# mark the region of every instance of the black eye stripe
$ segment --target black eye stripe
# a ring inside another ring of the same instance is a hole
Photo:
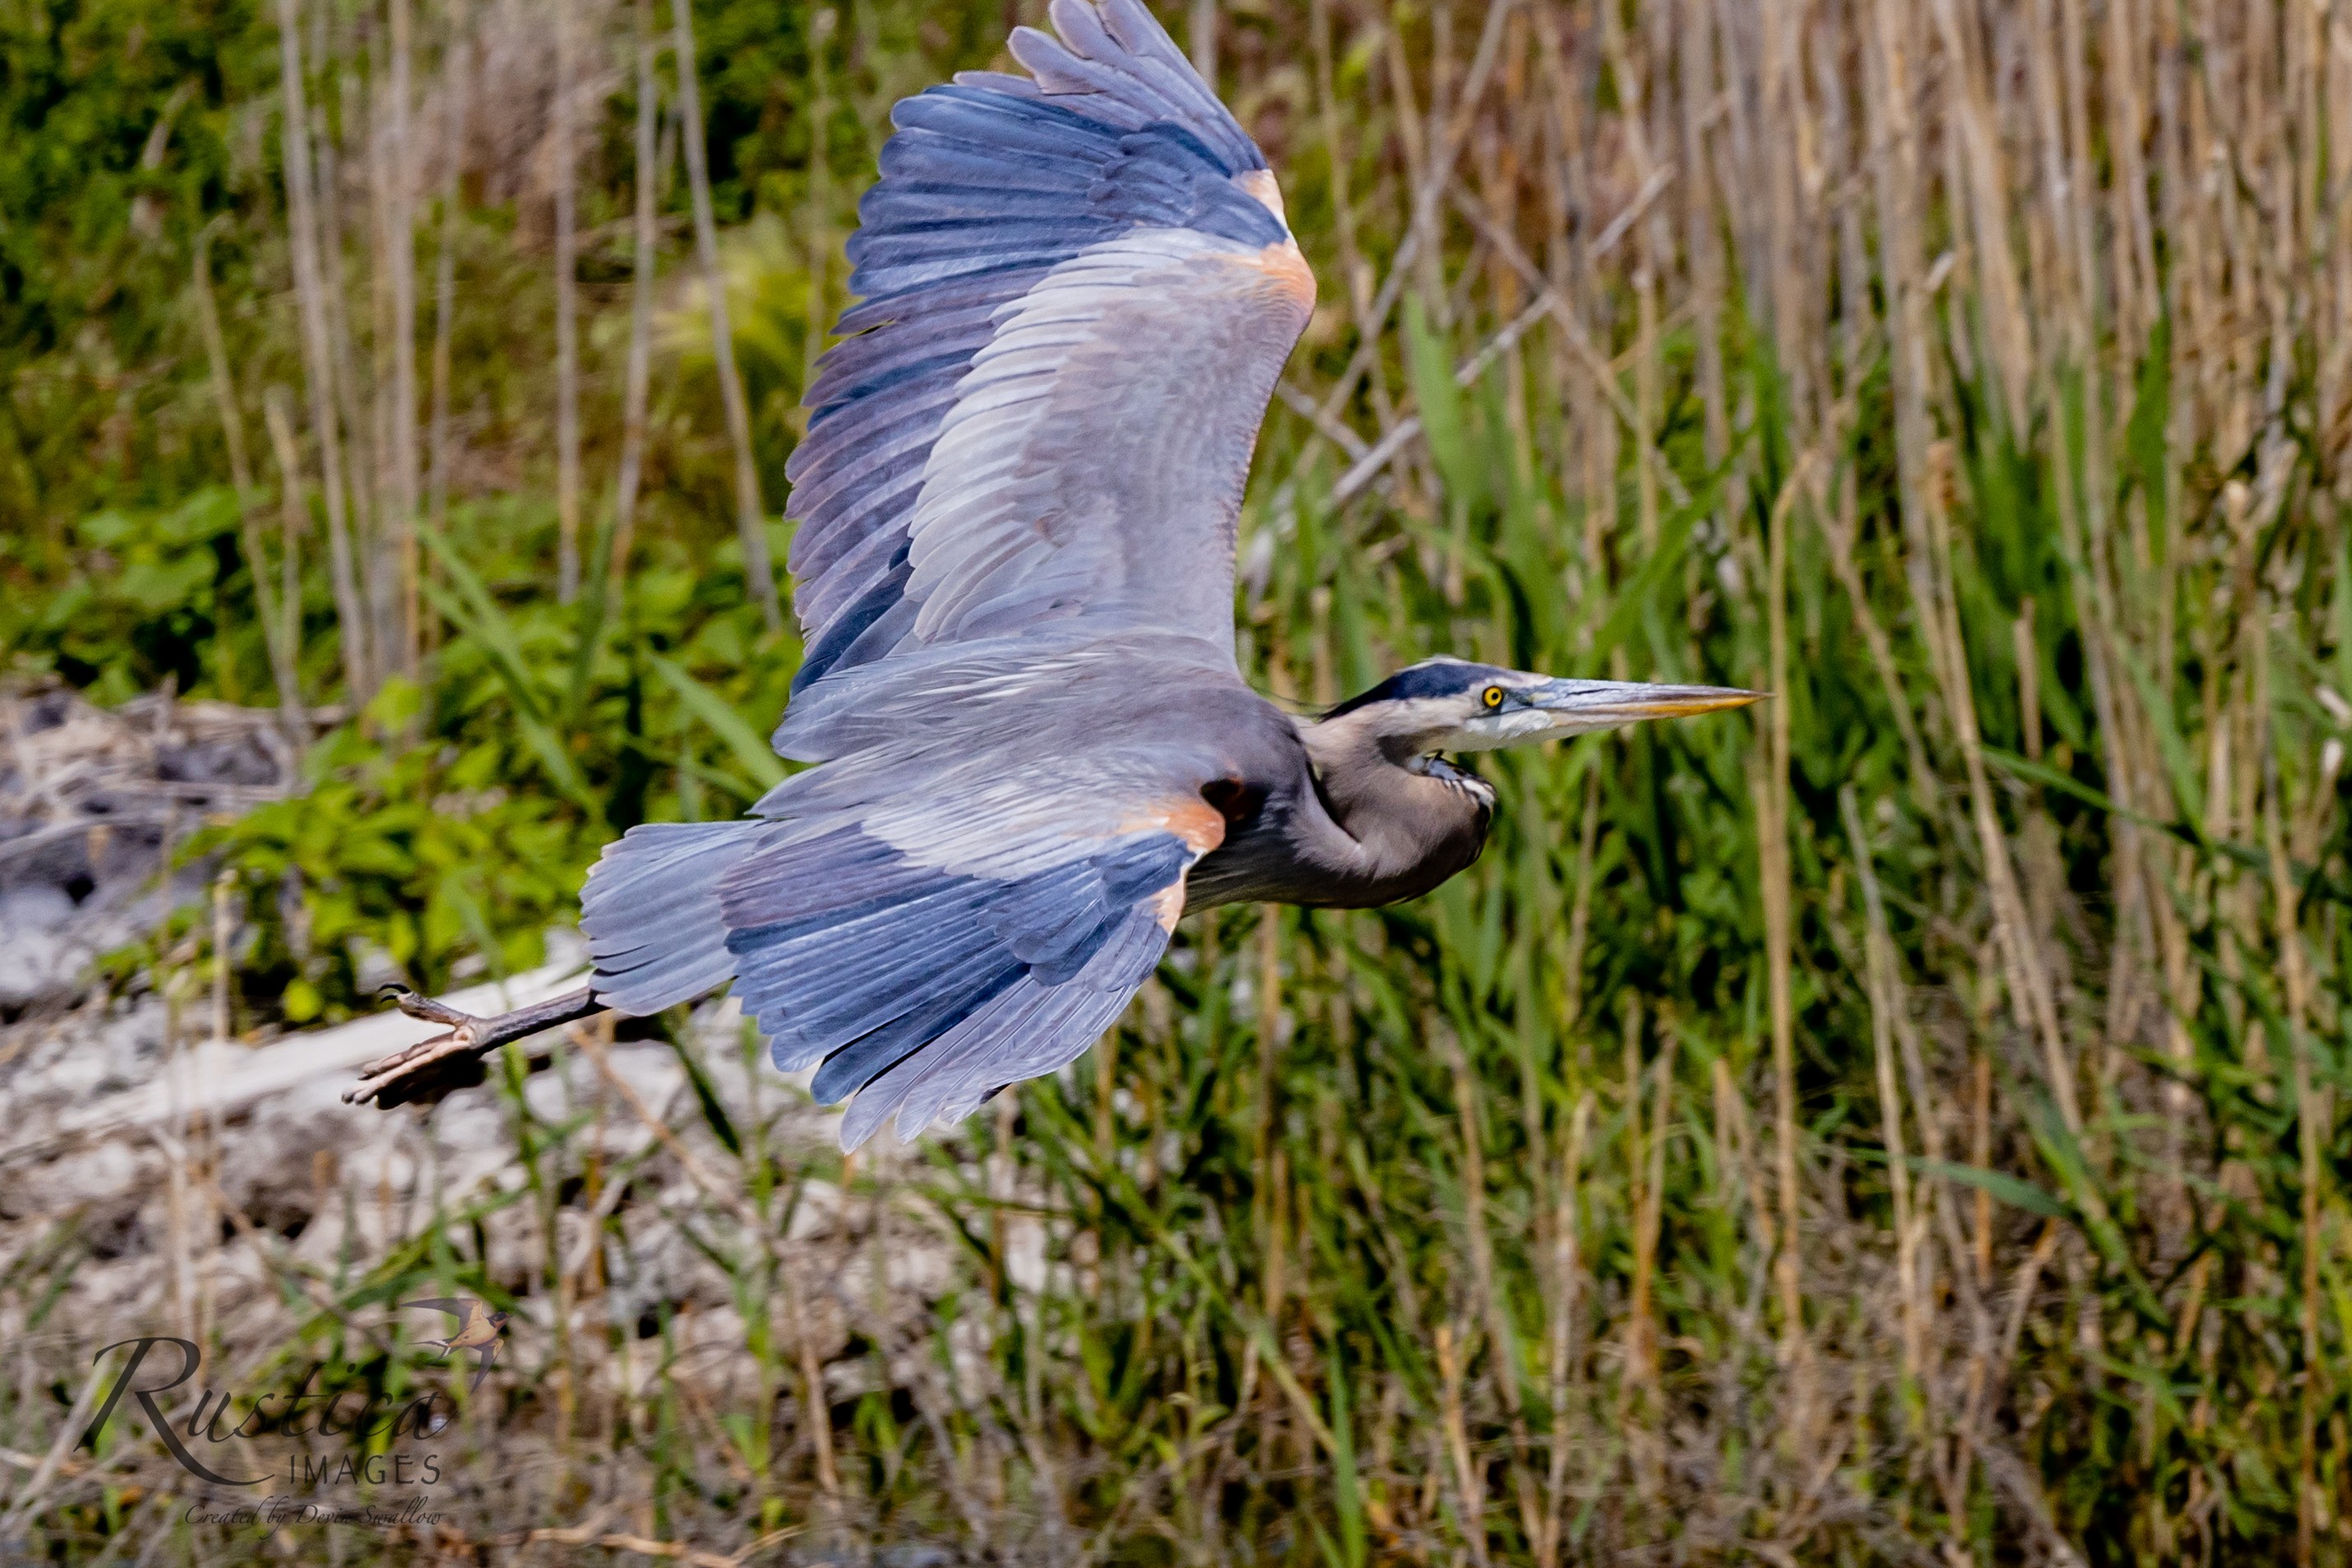
[[[1323,716],[1327,719],[1337,718],[1369,704],[1386,701],[1402,701],[1429,699],[1454,699],[1477,695],[1485,686],[1498,684],[1498,677],[1507,672],[1495,668],[1452,660],[1433,660],[1407,668],[1368,690],[1336,706]]]

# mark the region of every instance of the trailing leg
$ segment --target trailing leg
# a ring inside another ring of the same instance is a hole
[[[450,1026],[447,1031],[363,1065],[359,1081],[343,1093],[346,1103],[373,1102],[383,1109],[411,1102],[434,1102],[453,1089],[480,1083],[485,1076],[483,1058],[505,1043],[608,1011],[587,986],[546,1001],[488,1018],[478,1018],[403,987],[387,987],[400,1010],[410,1016]]]

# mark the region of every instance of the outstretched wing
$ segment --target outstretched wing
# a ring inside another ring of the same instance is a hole
[[[739,998],[772,1041],[774,1061],[786,1070],[817,1068],[811,1092],[824,1103],[856,1095],[841,1133],[851,1148],[895,1116],[902,1139],[966,1115],[1002,1087],[1057,1069],[1098,1038],[1152,971],[1183,908],[1186,870],[1223,839],[1224,818],[1201,796],[1219,761],[1148,742],[1064,750],[1024,767],[983,752],[959,764],[885,746],[797,776],[768,807],[787,814],[716,883]],[[1032,722],[1051,722],[1051,710],[1029,709]]]
[[[447,1313],[458,1319],[461,1328],[472,1303],[465,1299],[421,1299],[398,1304],[397,1310],[429,1310]]]
[[[1186,873],[1224,838],[1223,781],[1266,777],[1299,747],[1289,721],[1226,670],[1138,653],[1117,643],[1068,650],[1045,665],[986,670],[978,647],[960,668],[908,660],[926,678],[842,721],[856,744],[782,783],[743,821],[640,827],[605,851],[583,898],[599,999],[631,1014],[656,1012],[728,977],[786,1070],[816,1068],[812,1092],[827,1103],[855,1095],[841,1136],[853,1148],[894,1117],[903,1138],[967,1114],[999,1088],[1061,1068],[1108,1029],[1155,965],[1184,906]]]
[[[1255,436],[1281,365],[1310,314],[1315,291],[1262,155],[1138,0],[1052,0],[1056,38],[1023,27],[1010,44],[1030,78],[976,72],[900,103],[850,251],[859,304],[845,314],[810,395],[810,429],[791,460],[792,566],[807,649],[794,691],[918,647],[1005,637],[1068,618],[1207,639],[1231,661],[1234,531]]]
[[[747,862],[728,900],[739,996],[772,1039],[774,1061],[786,1071],[818,1066],[811,1093],[825,1104],[856,1094],[841,1130],[844,1147],[856,1148],[895,1114],[902,1140],[963,1117],[1002,1087],[1060,1068],[1102,1035],[1158,963],[1183,903],[1182,876],[1199,852],[1181,834],[1157,831],[1036,847],[1037,863],[1022,877],[961,876],[929,865],[856,828],[772,849]]]

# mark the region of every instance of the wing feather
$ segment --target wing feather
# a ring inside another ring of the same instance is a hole
[[[895,1115],[900,1138],[910,1139],[933,1125],[959,1121],[1007,1085],[1056,1070],[1074,1058],[1111,1026],[1156,963],[1167,942],[1167,931],[1147,911],[1130,914],[1079,974],[1058,987],[1025,981],[975,1012],[926,1051],[908,1057],[864,1090],[844,1121],[843,1142],[853,1146]]]
[[[1113,1016],[1164,947],[1185,871],[1223,828],[1202,802],[1171,799],[1136,814],[1127,830],[1108,836],[1066,830],[1041,814],[1006,823],[985,793],[930,799],[931,832],[904,832],[909,811],[868,810],[861,820],[789,838],[740,858],[718,886],[740,999],[770,1039],[776,1064],[789,1070],[818,1066],[812,1092],[827,1102],[856,1094],[885,1072],[909,1089],[930,1079],[920,1067],[946,1038],[958,1039],[954,1082],[1000,1069],[994,1088],[1031,1075],[1023,1066],[1042,1052],[1066,1061],[1091,1042],[1102,1026],[1074,1036],[1075,1020]],[[1064,1021],[1049,1043],[1003,1037],[1009,1005],[1026,1016],[1028,996],[1049,998],[1068,988],[1097,998],[1080,1009],[1038,1001]],[[844,1137],[851,1147],[881,1123],[875,1117]],[[1135,929],[1140,920],[1157,934],[1142,956]],[[975,859],[971,847],[984,837],[999,852]],[[932,1118],[900,1121],[908,1137]],[[1005,855],[1006,833],[1024,842]]]
[[[1048,12],[1059,37],[1017,29],[1009,47],[1029,79],[977,73],[901,103],[849,249],[860,304],[845,314],[812,391],[810,431],[790,463],[796,603],[808,651],[794,690],[922,646],[994,636],[1075,616],[1174,631],[1230,647],[1233,527],[1256,430],[1279,368],[1312,306],[1312,282],[1281,217],[1261,153],[1135,0],[1055,0]],[[902,542],[913,570],[896,573]]]

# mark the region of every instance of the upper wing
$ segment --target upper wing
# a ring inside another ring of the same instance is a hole
[[[450,1314],[463,1321],[472,1303],[466,1299],[421,1299],[397,1304],[397,1310],[431,1310]]]
[[[1207,639],[1231,654],[1234,531],[1257,429],[1281,366],[1312,310],[1314,280],[1289,234],[1264,158],[1138,0],[1052,0],[1056,39],[1023,27],[1010,47],[1031,79],[977,72],[897,105],[879,183],[863,200],[851,287],[864,300],[844,315],[810,395],[810,430],[789,463],[797,609],[808,647],[793,690],[906,648],[1002,636],[1072,616]]]

